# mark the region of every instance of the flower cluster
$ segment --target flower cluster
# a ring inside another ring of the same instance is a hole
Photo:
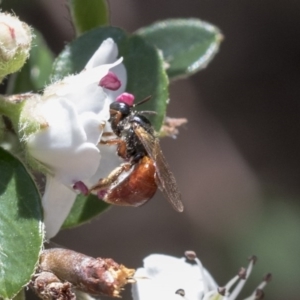
[[[193,251],[187,251],[185,254],[186,258],[177,258],[165,255],[157,254],[153,254],[144,259],[144,267],[137,269],[135,275],[136,283],[132,289],[132,295],[134,300],[162,299],[177,300],[183,299],[190,300],[236,300],[250,275],[256,261],[256,257],[250,257],[247,269],[241,268],[237,275],[233,278],[223,287],[219,287],[207,270],[203,266]],[[263,295],[263,289],[267,283],[271,278],[271,274],[267,274],[252,294],[244,300],[255,300],[262,299]],[[186,259],[193,263],[187,263]]]
[[[103,42],[88,62],[83,71],[79,74],[66,77],[62,80],[54,83],[46,88],[40,102],[35,106],[36,119],[41,119],[41,129],[27,137],[27,148],[29,156],[46,168],[48,172],[45,192],[43,198],[44,218],[47,238],[51,238],[57,233],[68,214],[76,198],[76,194],[73,187],[90,186],[96,183],[99,178],[104,177],[106,170],[111,170],[119,163],[117,159],[106,159],[100,168],[101,150],[99,145],[103,132],[109,130],[109,104],[114,101],[116,97],[122,94],[125,90],[127,78],[126,71],[121,58],[117,59],[118,55],[118,47],[110,37]],[[114,153],[114,149],[103,149],[103,151]]]

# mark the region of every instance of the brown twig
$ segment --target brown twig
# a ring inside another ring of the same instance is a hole
[[[135,281],[131,278],[136,270],[126,268],[125,266],[117,264],[113,259],[95,258],[70,250],[59,248],[54,249],[44,250],[40,256],[40,260],[36,275],[34,275],[31,286],[41,298],[48,299],[73,300],[75,296],[71,291],[71,286],[79,290],[92,295],[105,295],[115,297],[119,297],[121,291],[126,284]],[[49,284],[55,285],[55,289],[60,297],[47,298],[43,295],[53,295],[47,290],[51,290]],[[64,284],[70,284],[70,286],[64,286]],[[52,278],[48,273],[54,275]]]

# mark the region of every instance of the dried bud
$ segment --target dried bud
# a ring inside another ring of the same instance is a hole
[[[63,282],[69,282],[74,288],[92,295],[105,295],[115,297],[120,296],[120,292],[124,286],[131,281],[135,270],[126,268],[125,266],[117,264],[113,259],[93,258],[77,252],[65,249],[55,248],[56,249],[44,250],[41,255],[38,272],[51,272]]]
[[[50,272],[41,272],[41,273],[34,275],[29,285],[32,288],[39,298],[46,300],[75,300],[76,298],[74,293],[71,289],[71,284],[67,282],[61,282],[59,278]]]
[[[179,289],[174,293],[183,297],[185,296],[185,291],[183,289]]]
[[[267,273],[264,277],[264,279],[263,280],[267,283],[271,281],[272,279],[272,274],[271,273]]]
[[[22,22],[15,16],[11,15],[7,13],[0,12],[0,78],[2,79],[7,75],[13,73],[17,71],[23,66],[25,62],[28,57],[29,53],[31,47],[32,35],[30,28],[26,23]]]
[[[160,130],[159,135],[161,137],[167,137],[176,138],[179,133],[178,127],[179,127],[187,123],[189,121],[185,118],[174,118],[166,117],[162,126]]]
[[[242,267],[242,269],[241,267],[238,273],[239,278],[245,280],[247,277],[247,270],[246,269]]]
[[[185,254],[186,258],[192,261],[196,259],[197,257],[196,253],[193,251],[187,250],[189,251],[185,251]]]
[[[218,287],[217,289],[219,294],[222,296],[225,296],[226,294],[226,288],[224,287]]]

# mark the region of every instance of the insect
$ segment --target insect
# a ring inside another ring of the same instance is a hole
[[[116,138],[105,140],[100,143],[111,145],[117,145],[117,153],[125,162],[111,172],[107,177],[102,179],[90,189],[90,192],[95,193],[106,202],[120,205],[139,206],[145,203],[153,197],[158,187],[162,192],[164,196],[170,203],[176,211],[183,212],[183,205],[181,201],[181,196],[176,183],[174,176],[170,170],[160,148],[159,141],[152,126],[150,121],[144,115],[156,112],[143,111],[139,112],[133,108],[147,101],[151,98],[149,97],[134,105],[131,105],[121,100],[111,103],[110,108],[110,117],[109,121],[113,132]]]

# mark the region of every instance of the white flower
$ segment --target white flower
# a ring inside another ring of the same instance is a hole
[[[136,282],[132,288],[132,295],[134,300],[184,300],[236,300],[243,286],[250,274],[256,258],[252,257],[247,269],[241,269],[238,275],[231,280],[223,287],[219,287],[206,269],[204,269],[200,261],[192,251],[187,251],[186,256],[188,260],[192,260],[195,264],[186,263],[186,258],[177,258],[165,255],[157,254],[153,254],[144,259],[144,268],[137,269],[135,276]],[[252,295],[244,300],[250,300],[261,299],[263,294],[262,290],[271,277],[268,273]],[[237,283],[235,288],[231,291],[232,286]]]
[[[27,148],[30,155],[48,169],[46,188],[43,198],[44,218],[46,229],[46,237],[51,238],[57,233],[68,214],[77,196],[72,187],[78,182],[83,182],[88,185],[96,183],[99,178],[100,161],[101,157],[99,143],[109,117],[109,106],[112,101],[125,90],[127,77],[125,68],[120,57],[117,61],[118,47],[110,37],[102,43],[87,64],[84,70],[79,74],[66,77],[62,80],[55,83],[46,88],[42,97],[42,101],[35,107],[35,113],[44,123],[44,128],[30,136],[27,140]]]

